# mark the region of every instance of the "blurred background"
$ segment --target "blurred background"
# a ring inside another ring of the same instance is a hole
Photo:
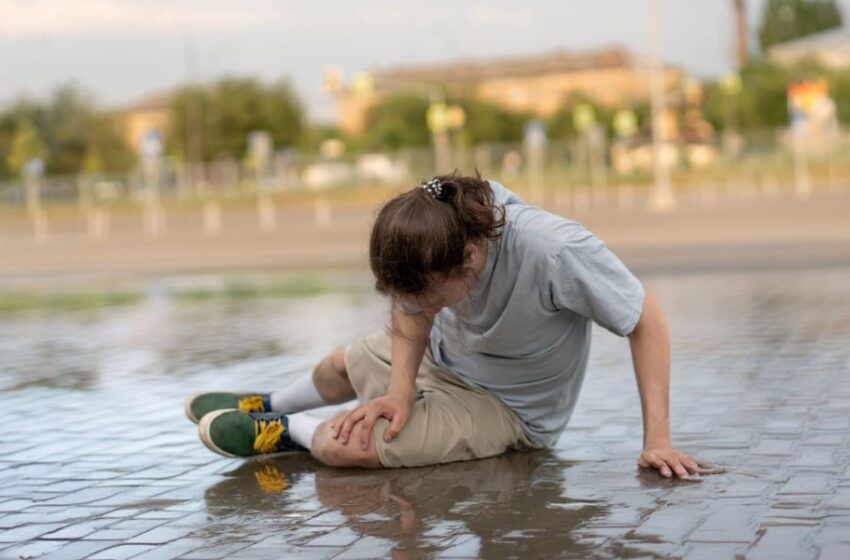
[[[371,2],[333,6],[263,0],[236,2],[88,0],[0,0],[0,66],[0,268],[1,308],[26,307],[45,298],[39,294],[90,285],[94,292],[190,273],[205,291],[230,285],[209,275],[253,271],[284,273],[333,268],[365,272],[367,231],[378,203],[438,172],[476,170],[516,191],[529,202],[581,221],[613,246],[629,264],[640,270],[785,265],[792,261],[848,262],[848,187],[850,183],[850,28],[844,24],[847,0],[707,0],[696,2],[607,0],[589,3],[436,2],[427,7]]]

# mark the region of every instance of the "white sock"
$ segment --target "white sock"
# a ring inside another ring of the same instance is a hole
[[[296,443],[310,450],[312,445],[312,439],[315,432],[318,427],[325,419],[306,412],[299,412],[288,416],[288,424],[290,437]]]
[[[307,372],[283,389],[273,392],[270,397],[272,410],[276,412],[287,413],[294,413],[313,408],[321,407],[328,404],[319,393],[313,381],[312,372]]]

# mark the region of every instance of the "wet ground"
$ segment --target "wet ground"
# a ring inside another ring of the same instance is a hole
[[[386,316],[381,299],[359,290],[297,299],[268,298],[179,301],[154,288],[143,301],[124,306],[76,311],[21,311],[0,316],[0,558],[185,559],[250,558],[589,558],[593,557],[782,558],[850,558],[850,269],[819,271],[651,276],[644,279],[669,314],[673,339],[672,421],[675,444],[701,459],[724,467],[728,472],[687,481],[668,480],[635,467],[641,443],[639,406],[626,342],[598,329],[589,370],[577,411],[555,449],[427,468],[381,471],[330,469],[303,455],[247,462],[216,457],[200,444],[182,409],[184,394],[207,389],[276,389],[309,366],[323,353],[377,327]]]

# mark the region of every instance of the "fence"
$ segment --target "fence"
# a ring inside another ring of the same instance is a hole
[[[0,183],[0,216],[26,215],[36,238],[45,242],[50,236],[50,216],[54,208],[82,214],[90,238],[108,238],[112,212],[139,212],[145,235],[157,236],[166,233],[165,209],[171,206],[191,207],[201,213],[204,232],[214,236],[222,231],[222,214],[230,204],[256,204],[256,223],[263,231],[276,229],[277,206],[294,197],[313,205],[316,226],[331,227],[334,201],[341,193],[355,197],[370,188],[393,189],[407,187],[435,172],[432,149],[425,147],[388,154],[370,154],[333,158],[301,157],[291,152],[280,152],[264,168],[226,158],[201,165],[187,165],[167,157],[127,173],[37,177]],[[650,141],[638,139],[609,145],[584,139],[547,143],[537,158],[519,143],[465,146],[455,141],[451,165],[467,173],[477,168],[481,173],[525,194],[531,203],[575,211],[590,207],[611,207],[621,210],[640,206],[649,201],[654,179],[653,166],[655,155]],[[825,149],[804,151],[792,150],[783,131],[768,131],[739,137],[729,136],[714,144],[662,144],[659,156],[669,168],[672,191],[679,204],[715,205],[719,199],[742,200],[791,194],[804,199],[816,190],[838,190],[850,185],[850,133],[841,130]]]

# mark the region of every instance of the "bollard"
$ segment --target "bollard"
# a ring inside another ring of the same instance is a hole
[[[109,215],[106,210],[97,208],[89,208],[86,214],[88,235],[89,239],[96,240],[102,240],[107,238],[109,234]]]
[[[260,229],[265,232],[271,232],[275,230],[277,225],[276,218],[276,210],[272,198],[268,195],[261,195],[258,200],[258,214]]]
[[[318,229],[328,229],[332,224],[332,215],[330,202],[326,196],[320,195],[315,199],[314,210],[314,215],[315,223]]]
[[[794,152],[795,191],[795,194],[798,199],[806,199],[810,197],[812,189],[810,169],[807,155],[803,153],[802,147],[797,146]]]
[[[208,236],[217,236],[222,231],[222,214],[220,205],[217,201],[209,200],[204,204],[203,213],[203,225],[204,233]]]
[[[47,215],[42,209],[38,208],[31,213],[33,221],[34,233],[35,239],[37,243],[46,243],[49,239],[49,229]]]
[[[165,216],[160,204],[156,202],[146,202],[143,213],[143,231],[146,236],[157,237],[165,233],[166,229],[166,225]]]

